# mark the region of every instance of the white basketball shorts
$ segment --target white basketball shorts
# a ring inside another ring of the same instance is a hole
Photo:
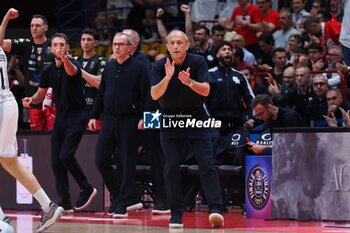
[[[18,108],[17,103],[12,93],[4,95],[0,94],[0,157],[12,157],[17,156],[18,148],[16,135],[18,124]]]

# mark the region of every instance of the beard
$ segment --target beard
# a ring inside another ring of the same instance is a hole
[[[228,57],[229,56],[222,56],[224,57],[219,57],[219,62],[222,66],[226,68],[226,69],[231,67],[232,63],[232,56]]]

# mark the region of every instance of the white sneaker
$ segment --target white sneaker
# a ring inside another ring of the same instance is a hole
[[[223,216],[219,211],[217,212],[212,211],[209,216],[209,222],[211,223],[213,228],[217,228],[225,226],[224,225],[224,218]]]
[[[127,206],[127,211],[133,211],[138,210],[143,208],[143,204],[140,202],[133,204],[129,206]]]
[[[13,233],[15,232],[13,227],[10,224],[10,220],[6,217],[1,221],[0,222],[0,232],[3,233]]]
[[[51,226],[63,215],[64,211],[64,209],[55,203],[51,201],[49,205],[49,211],[47,212],[43,212],[42,218],[40,223],[37,229],[38,232],[42,232],[49,228]]]

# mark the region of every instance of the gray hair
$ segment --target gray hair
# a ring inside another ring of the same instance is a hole
[[[127,38],[127,43],[128,45],[132,45],[133,43],[133,39],[127,34],[122,32],[119,32],[115,33],[114,37],[126,36]]]
[[[127,34],[131,37],[131,39],[134,41],[132,42],[137,41],[139,44],[140,40],[140,37],[137,31],[136,31],[132,29],[125,29],[121,32]]]

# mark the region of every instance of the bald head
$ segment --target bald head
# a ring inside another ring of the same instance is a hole
[[[185,37],[184,38],[187,43],[189,40],[188,41],[188,37],[183,31],[177,30],[172,30],[168,35],[167,37],[168,41],[170,37],[171,38],[175,36]]]

